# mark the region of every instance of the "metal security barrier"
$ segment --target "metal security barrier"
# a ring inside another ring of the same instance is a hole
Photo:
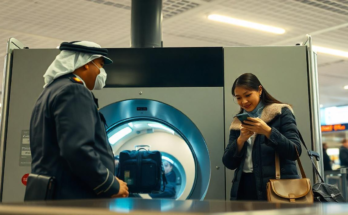
[[[348,168],[340,168],[339,170],[331,171],[325,171],[325,182],[327,183],[335,186],[341,191],[342,195],[346,200],[347,202],[348,198],[348,194],[347,179],[347,170]]]
[[[346,200],[347,201],[348,194],[346,193],[348,193],[347,188],[347,168],[341,168],[340,170],[342,181],[342,194],[343,196]]]

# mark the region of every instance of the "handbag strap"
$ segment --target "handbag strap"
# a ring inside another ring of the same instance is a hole
[[[299,154],[296,145],[295,148],[297,155],[297,162],[299,166],[301,173],[302,178],[307,178],[301,162]]]
[[[280,169],[280,164],[279,157],[278,153],[275,153],[275,161],[276,175],[276,179],[280,179],[281,178]]]
[[[275,153],[275,159],[276,175],[276,179],[280,179],[281,177],[280,168],[280,164],[279,157],[278,153]],[[295,146],[295,148],[297,155],[297,162],[300,169],[302,178],[306,178],[306,175],[301,162],[297,148]]]

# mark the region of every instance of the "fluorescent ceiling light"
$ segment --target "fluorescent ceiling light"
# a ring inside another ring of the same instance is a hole
[[[277,34],[281,34],[285,33],[285,30],[280,28],[274,27],[256,23],[251,22],[243,20],[233,18],[219,15],[213,14],[208,16],[208,19],[216,21],[218,21],[244,27],[249,28],[255,29],[257,30],[269,32]]]
[[[114,144],[121,139],[133,131],[132,130],[130,127],[125,127],[127,128],[124,128],[121,130],[117,132],[109,138],[109,140],[110,144]]]
[[[347,90],[348,90],[348,85],[344,86],[344,89]],[[0,106],[1,108],[1,103]]]
[[[171,129],[163,125],[156,123],[148,123],[148,126],[155,128],[163,129],[164,130],[168,131],[168,132],[173,134],[174,136],[174,131]]]
[[[313,50],[320,53],[323,53],[337,56],[346,57],[348,58],[348,52],[346,52],[338,50],[322,47],[317,46],[313,46]]]

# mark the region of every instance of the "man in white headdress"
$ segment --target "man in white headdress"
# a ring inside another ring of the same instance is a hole
[[[96,198],[125,197],[129,196],[127,184],[115,177],[114,155],[108,141],[105,130],[105,120],[98,110],[98,105],[91,90],[101,90],[105,85],[107,74],[102,66],[112,63],[111,59],[107,57],[108,51],[96,43],[85,41],[76,41],[72,42],[65,42],[60,45],[60,53],[49,67],[44,75],[44,88],[35,105],[30,122],[30,144],[32,156],[32,172],[28,178],[25,200],[66,199],[79,199]]]

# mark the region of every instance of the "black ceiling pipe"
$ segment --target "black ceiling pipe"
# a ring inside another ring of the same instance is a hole
[[[131,17],[131,47],[134,48],[162,47],[162,32],[161,28],[162,18],[162,0],[132,0]]]

